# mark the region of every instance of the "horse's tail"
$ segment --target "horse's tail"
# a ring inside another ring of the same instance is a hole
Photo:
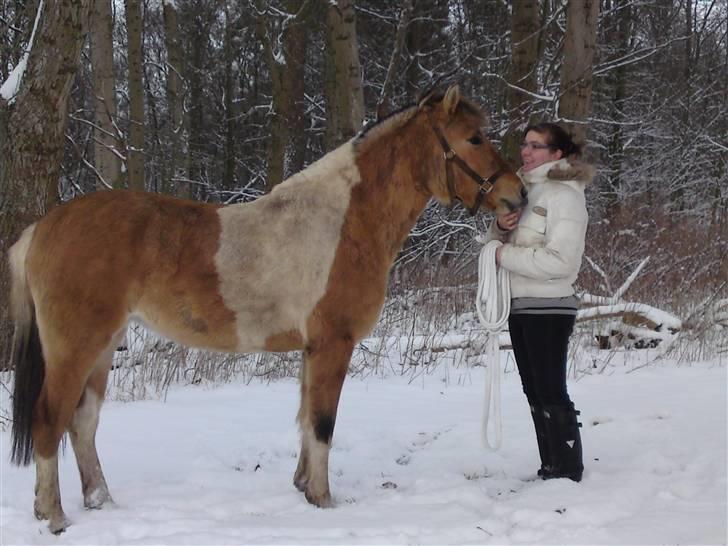
[[[45,374],[45,366],[35,313],[35,309],[28,283],[26,271],[26,259],[32,239],[35,225],[25,230],[18,241],[10,248],[9,255],[11,281],[10,302],[11,312],[15,325],[10,365],[16,371],[13,392],[13,416],[11,461],[18,465],[28,465],[33,457],[32,425],[34,409],[42,388]]]

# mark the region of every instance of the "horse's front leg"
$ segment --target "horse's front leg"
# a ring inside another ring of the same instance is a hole
[[[302,397],[299,415],[302,437],[301,452],[294,482],[298,488],[304,492],[307,500],[314,505],[321,507],[331,507],[332,503],[328,479],[328,460],[341,390],[353,349],[353,340],[349,337],[332,338],[316,340],[309,344],[304,355],[305,363],[302,373]]]
[[[308,476],[308,445],[306,441],[307,437],[304,433],[304,424],[306,421],[306,417],[305,413],[307,408],[306,367],[306,361],[307,357],[304,352],[300,373],[301,392],[300,407],[297,417],[297,421],[301,428],[301,445],[297,467],[294,476],[294,484],[297,489],[302,492],[306,491]]]

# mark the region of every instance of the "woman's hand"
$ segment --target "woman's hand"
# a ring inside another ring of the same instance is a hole
[[[517,210],[509,213],[503,214],[498,215],[496,219],[497,225],[502,231],[512,231],[517,226],[522,212],[522,208]]]
[[[520,219],[522,213],[522,209],[518,209],[512,212],[498,215],[496,219],[497,226],[500,230],[509,232],[515,229]],[[500,266],[500,261],[503,246],[499,246],[495,251],[496,264]]]

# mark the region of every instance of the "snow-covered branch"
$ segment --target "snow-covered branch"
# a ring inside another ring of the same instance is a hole
[[[4,83],[0,87],[0,96],[9,103],[13,102],[20,88],[22,80],[24,74],[31,49],[37,32],[41,14],[45,3],[41,0],[38,5],[37,12],[32,32],[29,41],[21,58],[18,63],[13,69]]]
[[[614,296],[615,299],[620,300],[624,294],[629,288],[639,274],[647,263],[651,257],[647,257],[642,261],[627,279],[623,284],[616,292]]]
[[[602,305],[580,309],[577,314],[577,320],[582,321],[593,319],[623,316],[628,313],[636,314],[654,324],[656,331],[663,331],[665,328],[677,331],[682,328],[682,321],[678,318],[671,314],[646,304],[636,303],[617,303],[619,304]]]

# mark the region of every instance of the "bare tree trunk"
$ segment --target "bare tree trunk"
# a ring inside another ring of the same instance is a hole
[[[235,105],[236,85],[233,67],[234,58],[233,51],[233,26],[229,6],[225,5],[225,28],[222,48],[223,60],[225,64],[223,92],[224,121],[223,125],[225,134],[224,155],[222,175],[222,188],[229,191],[235,188],[235,147],[236,109]]]
[[[390,109],[389,103],[392,86],[397,72],[405,41],[408,34],[407,30],[413,15],[414,9],[413,0],[402,0],[399,19],[395,41],[387,72],[377,106],[377,118],[382,119],[389,113]],[[416,79],[416,71],[412,71],[411,75]],[[416,40],[411,32],[410,33],[410,40]],[[411,82],[413,87],[417,87],[416,82]]]
[[[167,122],[167,134],[166,141],[169,146],[167,157],[169,158],[165,170],[163,185],[163,192],[176,194],[183,197],[190,197],[189,184],[179,180],[186,178],[187,170],[183,160],[186,156],[185,150],[185,132],[183,110],[182,54],[179,37],[178,15],[176,5],[171,2],[163,2],[163,15],[165,34],[165,42],[167,54],[166,92],[169,115]]]
[[[128,182],[129,188],[140,190],[145,189],[144,160],[144,100],[143,77],[142,28],[140,0],[125,0],[128,39],[129,95],[130,106],[129,133],[127,158],[128,164]]]
[[[334,35],[329,20],[329,10],[334,8],[325,0],[321,0],[321,4],[326,13],[327,21],[327,27],[324,35],[325,39],[325,45],[323,65],[323,92],[326,110],[326,122],[324,139],[326,151],[330,151],[342,143],[340,123],[338,112],[338,105],[337,92],[340,88],[337,84],[337,76],[334,43]]]
[[[529,122],[532,103],[531,98],[527,92],[536,92],[536,67],[538,62],[540,26],[539,7],[539,0],[522,0],[514,3],[511,24],[511,41],[512,45],[511,64],[509,76],[509,86],[507,95],[509,112],[509,126],[503,141],[503,152],[505,159],[514,164],[519,160],[519,146],[523,131]]]
[[[308,0],[289,0],[286,6],[291,16],[285,23],[280,39],[273,40],[269,34],[266,24],[266,17],[260,1],[256,23],[256,33],[263,45],[266,62],[271,75],[273,96],[273,108],[268,149],[268,162],[266,188],[267,192],[284,180],[287,174],[291,174],[291,170],[287,168],[287,152],[297,147],[289,147],[294,128],[298,131],[295,139],[301,138],[303,127],[304,75],[306,39],[305,24],[312,3]],[[274,42],[281,44],[278,54]],[[296,160],[302,162],[300,154]],[[291,154],[290,159],[295,156]]]
[[[225,66],[224,76],[225,80],[224,85],[225,135],[225,147],[222,185],[225,190],[232,190],[235,186],[235,105],[234,101],[236,77],[233,73],[233,49],[232,39],[233,23],[230,19],[230,15],[228,7],[226,5],[225,14],[225,25],[223,51]]]
[[[273,100],[272,117],[270,127],[270,139],[268,144],[266,186],[266,191],[269,191],[284,179],[285,144],[288,140],[289,132],[285,121],[287,117],[290,100],[290,93],[285,76],[287,67],[279,62],[282,57],[275,55],[263,16],[259,16],[256,25],[256,31],[264,46],[265,56],[271,77]]]
[[[692,92],[691,88],[693,55],[695,38],[695,24],[693,8],[694,8],[693,0],[686,0],[684,4],[685,21],[686,25],[685,32],[686,33],[683,74],[684,86],[683,98],[684,104],[684,114],[683,121],[688,126],[690,119]]]
[[[582,144],[586,143],[587,122],[591,107],[592,79],[592,70],[596,44],[596,28],[599,9],[599,0],[581,0],[568,2],[566,32],[564,50],[564,62],[561,69],[559,117],[564,119],[577,143]]]
[[[332,59],[334,68],[335,96],[330,98],[335,105],[335,113],[337,120],[338,133],[335,138],[338,142],[331,142],[332,148],[350,138],[360,130],[363,122],[364,114],[364,106],[362,72],[358,50],[358,43],[356,27],[355,4],[354,0],[337,0],[336,4],[331,3],[327,11],[328,42],[332,49]]]
[[[200,198],[203,193],[208,177],[205,156],[206,145],[205,138],[204,100],[203,79],[205,68],[210,61],[208,49],[210,36],[204,18],[198,17],[193,20],[190,26],[194,29],[185,38],[189,43],[191,54],[185,64],[188,89],[188,102],[185,114],[185,125],[187,129],[187,152],[185,160],[187,182],[186,185],[187,193],[185,197]],[[204,1],[196,0],[191,7],[197,12],[204,10]]]
[[[119,141],[116,127],[117,109],[115,86],[112,27],[113,23],[111,0],[93,0],[90,24],[90,45],[94,95],[94,159],[96,171],[98,176],[97,187],[122,187],[121,160],[122,146]]]
[[[612,174],[609,178],[609,190],[606,196],[607,203],[606,207],[612,218],[617,218],[620,213],[620,204],[619,193],[622,185],[624,153],[624,131],[622,121],[624,117],[625,105],[624,103],[627,99],[627,92],[628,66],[624,64],[614,69],[613,73],[614,81],[613,100],[611,101],[612,117],[615,121],[609,141],[609,152],[608,156],[611,163]],[[630,4],[622,6],[616,13],[617,20],[614,25],[616,29],[616,36],[610,37],[616,44],[616,58],[624,57],[628,53],[631,34],[631,21],[632,13]]]
[[[6,255],[9,248],[15,241],[23,228],[42,215],[58,201],[58,183],[68,121],[68,99],[77,68],[88,25],[90,0],[45,0],[35,37],[19,92],[11,104],[0,98],[0,247],[2,258],[0,262],[0,362],[6,362],[8,357],[9,339],[12,328],[7,312],[9,283]]]
[[[287,124],[289,131],[289,139],[285,144],[283,177],[285,178],[303,169],[305,165],[305,156],[307,140],[305,131],[306,127],[305,106],[305,67],[307,55],[308,41],[307,17],[303,14],[298,23],[288,26],[284,34],[284,53],[286,61],[287,72],[285,76],[289,90]],[[292,14],[303,7],[301,0],[288,0],[287,6]]]
[[[432,72],[433,62],[438,64],[436,50],[450,50],[452,38],[445,38],[451,31],[448,29],[453,3],[437,0],[415,0],[413,4],[413,11],[410,18],[405,27],[406,35],[407,65],[404,75],[406,83],[405,88],[408,102],[419,98],[422,92],[431,89],[432,85],[440,81],[441,71]],[[456,60],[444,70],[452,71],[460,60]],[[402,7],[406,7],[407,1],[402,0]]]

